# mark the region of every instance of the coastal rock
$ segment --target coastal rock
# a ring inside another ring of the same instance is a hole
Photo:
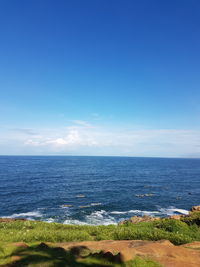
[[[157,220],[161,220],[160,219],[159,217],[154,217],[146,215],[142,216],[134,216],[127,220],[125,220],[118,223],[120,224],[124,224],[128,222],[135,224],[142,222],[148,222]]]
[[[177,220],[182,220],[180,219],[184,216],[182,215],[174,215],[170,216],[167,218]]]
[[[37,246],[38,251],[39,250],[47,250],[49,247],[46,243],[42,242]]]
[[[87,252],[88,256],[88,250],[92,251],[89,255],[99,255],[116,262],[125,262],[133,259],[139,256],[139,257],[151,259],[159,263],[163,266],[168,267],[199,267],[200,259],[200,251],[192,248],[198,247],[197,242],[183,245],[185,246],[177,246],[173,245],[170,241],[166,240],[154,241],[132,240],[104,240],[100,241],[91,241],[77,242],[57,243],[56,245],[62,247],[67,250],[69,250],[73,247],[76,252],[76,248],[84,248]]]
[[[181,245],[183,247],[196,249],[200,249],[200,242],[198,241],[194,241],[194,242]]]
[[[151,197],[156,195],[152,193],[148,193],[150,194],[135,194],[136,197],[142,197],[140,198],[147,197]]]
[[[76,194],[76,198],[85,198],[85,195],[81,194],[77,195]]]
[[[12,245],[16,247],[26,248],[29,246],[24,242],[15,242],[17,243],[12,243]]]
[[[15,263],[15,265],[12,266],[17,266],[16,264],[17,264],[16,262],[22,259],[21,258],[20,256],[11,256],[11,261]],[[9,267],[9,265],[3,265],[6,267]],[[13,265],[10,265],[11,266]]]
[[[200,212],[200,205],[196,206],[194,206],[191,208],[191,212]]]

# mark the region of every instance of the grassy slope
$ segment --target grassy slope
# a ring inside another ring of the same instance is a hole
[[[10,247],[9,243],[23,241],[34,246],[34,244],[41,242],[61,242],[74,241],[97,240],[135,240],[139,239],[146,240],[158,240],[165,239],[169,240],[176,245],[187,243],[194,241],[200,241],[200,228],[198,227],[200,219],[200,212],[196,212],[189,217],[182,219],[186,222],[169,219],[167,219],[151,222],[145,222],[137,224],[116,225],[102,226],[87,226],[65,225],[53,223],[48,223],[32,221],[16,221],[4,223],[0,223],[0,247],[1,245],[0,253],[1,257],[0,264],[4,263],[9,259],[6,257],[12,253],[14,248]],[[145,266],[145,262],[136,265],[132,262],[130,266]],[[91,257],[83,260],[94,261],[101,261],[101,259],[91,259]],[[104,266],[115,266],[108,263]],[[73,265],[76,266],[90,266],[88,265]],[[146,266],[151,266],[149,262]],[[137,261],[142,261],[141,259],[137,259]],[[68,265],[59,265],[63,267]],[[45,266],[51,266],[50,264]],[[102,263],[99,265],[103,266]]]
[[[53,223],[49,223],[33,221],[17,221],[2,223],[0,223],[0,242],[17,242],[22,241],[30,243],[42,241],[45,242],[60,242],[75,241],[98,240],[132,240],[136,239],[149,240],[158,240],[165,239],[169,240],[176,245],[182,244],[194,241],[200,241],[200,228],[195,224],[188,225],[187,223],[170,219],[134,224],[119,225],[99,226],[90,226],[68,225]],[[200,211],[199,216],[200,218]]]

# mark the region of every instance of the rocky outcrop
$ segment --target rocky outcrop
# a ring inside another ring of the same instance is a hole
[[[188,223],[193,222],[197,224],[198,225],[200,225],[199,218],[199,217],[198,213],[200,212],[200,205],[198,206],[193,206],[190,211],[188,215],[174,215],[162,218],[158,217],[148,216],[147,215],[141,216],[134,216],[130,218],[119,222],[119,225],[123,224],[130,223],[136,224],[142,222],[148,222],[165,219],[167,218],[168,219],[180,220],[185,222]],[[196,217],[195,219],[195,215],[198,215]]]
[[[86,258],[90,256],[108,260],[113,263],[113,267],[116,264],[122,264],[137,257],[145,259],[150,259],[166,267],[199,267],[200,259],[200,242],[195,242],[178,246],[173,245],[170,241],[165,240],[155,241],[133,240],[105,240],[101,241],[89,241],[77,242],[55,243],[40,243],[35,248],[37,253],[44,252],[50,255],[66,255],[66,252],[71,254],[73,258],[82,259]],[[21,242],[22,243],[13,243],[10,245],[18,247],[15,253],[11,255],[11,259],[12,263],[4,266],[25,266],[23,265],[18,265],[26,254],[26,247],[30,253],[30,250],[34,250],[25,243]],[[30,265],[35,257],[29,257]],[[20,254],[20,246],[22,250]],[[64,261],[62,266],[65,266]]]
[[[148,222],[157,220],[161,219],[158,217],[154,217],[145,215],[143,216],[134,216],[127,220],[125,220],[118,223],[121,224],[131,223],[135,224],[143,222]]]
[[[184,217],[184,215],[174,215],[170,216],[167,218],[177,220],[182,220],[180,219]]]
[[[196,206],[194,206],[191,208],[191,212],[200,212],[200,205]]]
[[[105,258],[109,257],[114,261],[123,262],[128,261],[132,259],[137,256],[144,258],[148,258],[160,263],[164,266],[169,267],[199,267],[200,259],[200,250],[196,250],[200,247],[200,245],[195,242],[194,247],[196,249],[193,249],[193,243],[187,244],[183,246],[177,246],[173,245],[170,241],[165,240],[157,241],[129,240],[115,241],[107,240],[102,241],[93,241],[77,242],[61,243],[55,244],[61,247],[72,252],[75,251],[77,256],[77,252],[82,250],[77,248],[84,248],[88,255],[95,253],[105,257]]]

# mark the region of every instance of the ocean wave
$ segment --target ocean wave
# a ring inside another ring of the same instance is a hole
[[[149,211],[145,210],[140,210],[134,209],[136,210],[118,211],[116,210],[112,211],[100,210],[96,210],[88,214],[81,214],[84,215],[81,219],[74,218],[69,210],[70,209],[66,209],[64,213],[57,217],[57,219],[52,218],[50,214],[46,213],[42,214],[40,209],[28,212],[20,213],[15,213],[10,216],[5,216],[2,218],[22,218],[32,220],[40,220],[51,223],[56,222],[62,222],[65,217],[64,224],[87,225],[108,225],[113,224],[115,225],[121,220],[127,219],[134,215],[141,216],[145,215],[162,217],[175,215],[180,214],[186,215],[190,212],[188,210],[182,209],[172,206],[165,208],[158,208],[158,210]]]
[[[42,214],[38,211],[34,211],[30,212],[22,213],[17,213],[13,214],[10,216],[5,216],[3,217],[10,218],[25,218],[23,217],[28,218],[33,218],[33,217],[37,218],[41,218],[42,216]]]
[[[117,223],[116,219],[112,216],[110,216],[108,212],[104,210],[99,210],[101,211],[95,211],[91,213],[92,214],[86,216],[86,222],[92,225],[104,225],[117,224]]]
[[[181,209],[174,207],[170,207],[166,208],[161,208],[157,211],[153,211],[137,210],[119,211],[111,211],[110,214],[117,215],[129,215],[127,214],[141,215],[160,216],[169,216],[174,215],[178,213],[179,214],[187,215],[190,212],[187,210]]]
[[[83,225],[106,225],[117,224],[117,222],[115,218],[109,215],[109,213],[104,210],[99,210],[101,211],[95,211],[88,215],[87,214],[83,220],[72,219],[68,219],[64,221],[64,224],[68,224]]]
[[[189,213],[189,211],[184,209],[180,209],[175,207],[170,207],[168,208],[162,208],[160,209],[160,213],[164,215],[170,216],[174,215],[178,213],[179,214],[188,215]]]
[[[102,205],[102,203],[91,203],[91,206],[97,206]]]
[[[75,220],[71,219],[68,219],[64,221],[63,224],[67,224],[78,225],[90,225],[87,223],[79,220],[73,219]]]
[[[55,222],[55,219],[51,218],[48,218],[43,221],[45,222],[51,223]]]
[[[113,211],[109,213],[112,214],[116,214],[116,215],[120,214],[118,215],[123,214],[135,214],[139,215],[137,214],[144,215],[148,215],[159,214],[159,211],[151,211],[135,210],[131,210],[127,211]]]

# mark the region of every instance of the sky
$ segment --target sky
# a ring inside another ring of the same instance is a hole
[[[0,155],[85,155],[118,156],[170,157],[200,157],[200,0],[194,0],[86,0],[0,0]]]

